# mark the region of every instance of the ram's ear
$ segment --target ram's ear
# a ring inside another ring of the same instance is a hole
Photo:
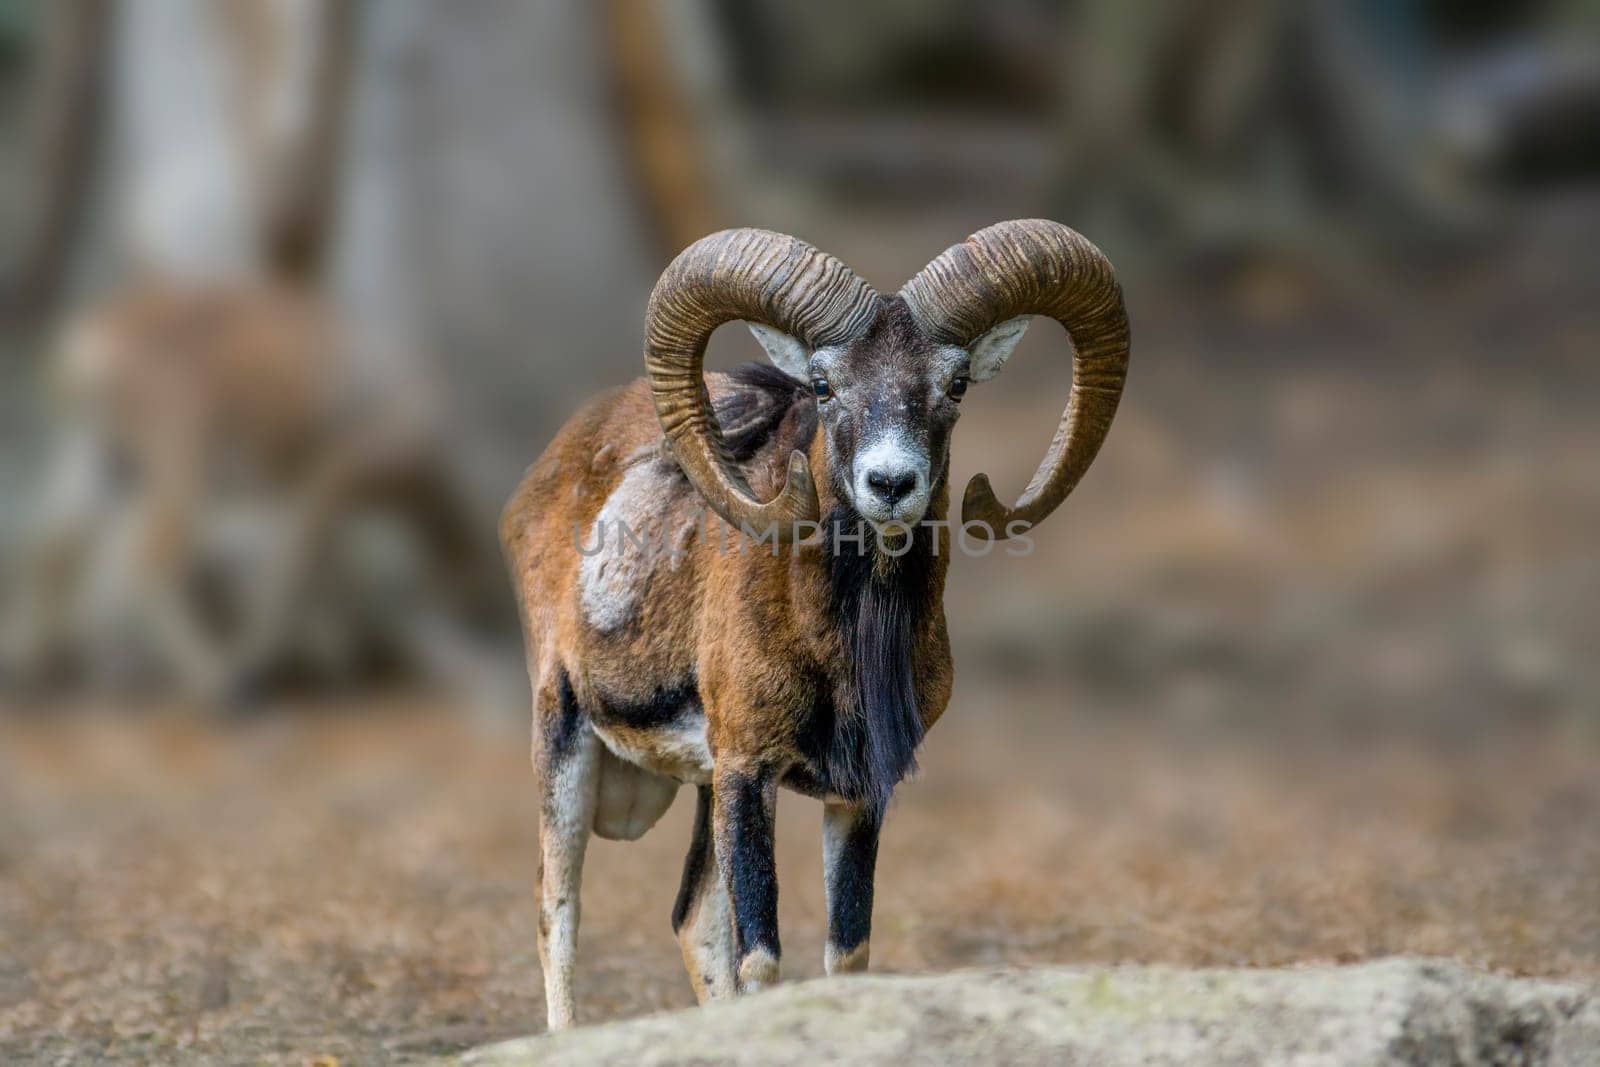
[[[1032,316],[1024,315],[1000,323],[979,337],[969,347],[971,380],[979,383],[988,381],[999,373],[1026,332]]]
[[[801,341],[784,332],[760,323],[747,321],[746,325],[764,349],[775,366],[789,376],[802,381],[806,380],[811,352]]]

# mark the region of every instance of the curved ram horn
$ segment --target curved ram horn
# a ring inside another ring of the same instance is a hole
[[[645,361],[657,412],[666,438],[680,466],[711,508],[735,527],[762,532],[775,526],[782,541],[796,537],[795,524],[818,519],[819,505],[805,454],[792,453],[784,486],[772,501],[758,501],[729,456],[711,407],[703,376],[704,350],[711,334],[720,324],[739,319],[760,323],[788,333],[812,349],[845,343],[867,330],[880,297],[838,260],[793,237],[756,229],[733,229],[709,235],[684,250],[660,276],[649,302],[646,322]]]
[[[1066,226],[1047,220],[1014,220],[991,225],[945,251],[905,285],[900,293],[920,327],[938,342],[967,347],[995,325],[1018,316],[1040,314],[1056,319],[1068,331],[1073,347],[1073,381],[1062,419],[1042,462],[1014,507],[998,501],[986,474],[978,474],[968,483],[963,500],[962,523],[984,523],[993,538],[1008,537],[1012,523],[1037,524],[1050,514],[1074,488],[1098,452],[1117,409],[1128,367],[1129,327],[1120,287],[1110,262],[1091,242]]]

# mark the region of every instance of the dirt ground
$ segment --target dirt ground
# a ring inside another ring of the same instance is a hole
[[[489,735],[439,708],[377,706],[298,714],[239,728],[80,713],[67,722],[10,721],[0,728],[0,1062],[304,1062],[323,1054],[351,1063],[400,1061],[543,1026],[532,893],[536,853],[535,792],[521,737]],[[895,972],[1026,961],[1142,961],[1263,965],[1426,952],[1516,972],[1600,977],[1600,733],[1560,722],[1444,750],[1382,739],[1310,746],[1290,736],[1210,740],[1193,731],[1050,715],[1040,694],[991,690],[930,735],[921,776],[898,796],[881,853],[873,965]],[[681,798],[660,826],[635,845],[596,842],[590,852],[580,953],[580,1017],[601,1020],[693,1003],[667,923],[693,802]],[[780,877],[786,977],[819,974],[823,923],[817,804],[791,795],[780,804]]]

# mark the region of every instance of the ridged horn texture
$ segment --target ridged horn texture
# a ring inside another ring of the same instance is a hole
[[[1130,335],[1121,289],[1109,260],[1090,241],[1066,226],[1046,219],[1004,221],[986,228],[945,251],[905,285],[900,293],[920,327],[938,342],[966,347],[998,323],[1023,315],[1048,315],[1063,324],[1074,347],[1073,383],[1063,416],[1045,457],[1014,507],[997,500],[987,475],[979,474],[968,483],[963,500],[963,523],[983,522],[995,538],[1005,538],[1012,523],[1038,524],[1054,510],[1078,483],[1102,445],[1119,403],[1127,371]]]
[[[775,527],[780,541],[794,539],[796,523],[816,521],[820,508],[805,454],[791,454],[786,483],[772,501],[758,501],[731,460],[713,414],[703,375],[705,346],[716,327],[733,320],[754,321],[788,333],[812,348],[844,344],[866,331],[881,297],[838,260],[793,237],[749,228],[720,231],[701,239],[684,250],[660,276],[648,304],[645,334],[645,363],[659,420],[674,457],[711,508],[732,525],[760,533]]]

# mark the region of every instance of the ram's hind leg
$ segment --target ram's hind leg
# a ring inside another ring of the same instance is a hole
[[[540,843],[541,851],[538,945],[543,970],[549,1030],[571,1027],[576,1017],[572,989],[576,940],[579,925],[582,867],[597,805],[601,744],[578,707],[566,675],[558,671],[554,681],[541,685],[536,709],[534,758],[541,775]]]
[[[724,998],[736,992],[734,934],[727,885],[717,865],[712,832],[713,797],[710,785],[701,785],[698,790],[694,830],[672,919],[692,985],[699,1002]]]

